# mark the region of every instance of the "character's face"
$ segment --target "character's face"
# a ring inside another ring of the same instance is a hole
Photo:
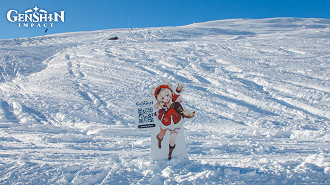
[[[165,90],[161,90],[157,97],[158,102],[165,103],[165,104],[169,103],[172,99],[172,92],[168,89],[163,89]]]

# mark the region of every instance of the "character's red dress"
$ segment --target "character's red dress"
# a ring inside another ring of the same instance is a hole
[[[179,113],[178,112],[181,106],[179,102],[175,102],[179,96],[180,95],[178,95],[174,93],[172,100],[174,102],[170,107],[169,109],[165,108],[160,109],[158,112],[158,117],[161,122],[166,126],[169,126],[171,124],[171,120],[173,120],[174,124],[177,124],[181,119],[181,117]]]

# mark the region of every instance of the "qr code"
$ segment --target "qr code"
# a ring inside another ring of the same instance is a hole
[[[149,108],[139,108],[138,111],[139,123],[150,123],[154,122],[153,112],[153,108],[151,107],[147,107]]]

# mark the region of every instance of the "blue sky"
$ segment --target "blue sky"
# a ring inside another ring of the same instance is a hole
[[[43,27],[39,28],[33,27],[23,28],[19,28],[17,22],[13,23],[7,20],[7,12],[13,9],[20,13],[23,13],[27,10],[36,7],[46,10],[50,13],[57,12],[65,9],[65,22],[56,23],[51,29],[48,25],[48,34],[67,32],[86,31],[119,28],[128,28],[128,21],[131,27],[150,27],[177,26],[191,24],[195,22],[203,22],[222,19],[245,18],[259,19],[261,18],[284,17],[330,18],[330,0],[106,0],[36,0],[14,0],[6,1],[2,0],[0,8],[0,39],[42,36],[46,28]]]

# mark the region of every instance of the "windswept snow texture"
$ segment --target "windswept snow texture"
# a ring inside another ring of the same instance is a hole
[[[241,19],[216,21],[177,27],[122,29],[49,35],[44,37],[0,40],[0,157],[0,184],[226,184],[330,184],[330,136],[329,132],[330,112],[330,19],[273,18],[259,20]],[[150,134],[148,130],[135,130],[133,104],[135,99],[150,97],[149,89],[160,81],[163,77],[174,83],[184,83],[186,87],[182,95],[184,108],[196,111],[196,117],[185,121],[185,132],[189,159],[177,158],[161,161],[150,161]],[[119,37],[117,41],[107,40],[115,36]]]

